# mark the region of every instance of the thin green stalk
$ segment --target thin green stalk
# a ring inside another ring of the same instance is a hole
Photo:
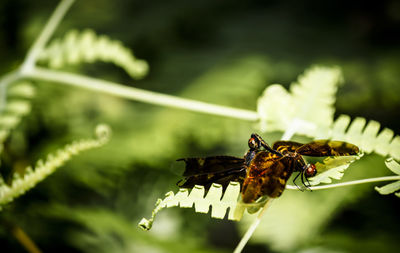
[[[384,177],[380,177],[372,178],[357,180],[346,182],[341,183],[333,184],[319,186],[315,186],[308,188],[311,190],[320,190],[333,188],[361,184],[375,182],[391,181],[400,180],[400,176],[388,176]],[[287,184],[286,189],[294,190],[298,190],[298,187],[292,185],[288,185]]]
[[[260,223],[263,216],[266,210],[271,206],[272,202],[275,199],[269,198],[264,206],[260,212],[257,217],[253,222],[245,234],[241,239],[241,240],[233,252],[234,253],[238,253],[242,252],[243,249]]]
[[[47,81],[55,82],[83,88],[124,98],[152,104],[177,108],[198,112],[234,118],[251,121],[255,121],[259,118],[257,112],[212,104],[178,97],[131,87],[113,82],[98,79],[76,74],[46,69],[45,68],[35,67],[31,72],[27,73],[26,77]]]
[[[33,45],[30,49],[27,55],[21,68],[21,72],[25,73],[26,72],[30,72],[34,67],[36,63],[38,56],[54,32],[56,28],[59,24],[69,8],[73,4],[74,0],[62,0],[59,4],[46,24],[44,28],[39,36]]]
[[[129,99],[147,103],[183,109],[198,112],[234,118],[251,121],[257,121],[259,118],[257,112],[253,111],[233,108],[225,106],[216,105],[207,103],[163,94],[130,87],[120,84],[75,74],[51,70],[34,66],[38,56],[42,50],[67,11],[75,0],[63,0],[58,6],[50,18],[42,32],[29,51],[25,60],[20,69],[21,74],[19,78],[25,77],[65,84],[83,88],[117,96]],[[0,110],[1,108],[1,101],[5,101],[0,98]],[[2,85],[4,90],[6,85]]]
[[[8,85],[15,81],[24,77],[26,73],[30,72],[34,69],[38,56],[52,35],[66,13],[75,0],[62,0],[57,7],[50,18],[47,22],[44,28],[30,49],[21,67],[17,70],[9,73],[3,76],[0,81],[0,112],[4,109],[6,102],[6,92]]]

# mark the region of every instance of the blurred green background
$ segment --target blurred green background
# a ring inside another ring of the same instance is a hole
[[[400,2],[393,0],[375,2],[357,1],[125,1],[88,0],[75,2],[58,28],[54,37],[62,37],[68,30],[88,28],[122,42],[139,58],[149,61],[150,72],[143,80],[134,81],[121,69],[106,63],[85,64],[67,70],[144,89],[217,104],[255,110],[257,99],[268,84],[279,83],[287,87],[307,68],[316,64],[341,66],[346,83],[338,90],[335,115],[346,114],[375,120],[400,134]],[[174,208],[160,212],[150,233],[137,229],[137,222],[143,217],[149,217],[157,199],[170,190],[177,191],[175,183],[181,178],[174,168],[176,159],[191,156],[208,156],[220,154],[242,156],[246,150],[248,136],[258,128],[254,123],[145,104],[58,84],[34,81],[37,91],[31,112],[7,140],[2,155],[1,173],[8,181],[12,172],[26,166],[71,141],[91,136],[96,124],[104,122],[113,128],[113,137],[105,147],[86,152],[74,158],[33,189],[7,206],[0,214],[0,252],[26,252],[10,232],[15,226],[23,229],[44,252],[231,252],[254,217],[250,216],[240,223],[211,219],[209,214],[197,214],[191,209],[186,210]],[[371,184],[342,189],[313,192],[284,192],[243,252],[395,252],[399,247],[399,199],[393,196],[380,196]],[[57,1],[2,1],[0,8],[0,73],[4,74],[20,65],[27,51],[51,14]],[[349,169],[344,179],[364,178],[391,174],[383,164],[384,157],[370,154]],[[263,135],[270,144],[281,137],[281,133]]]

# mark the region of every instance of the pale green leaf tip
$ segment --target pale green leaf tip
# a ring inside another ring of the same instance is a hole
[[[153,220],[148,220],[144,218],[141,218],[143,219],[139,222],[138,226],[143,230],[147,231],[151,229],[153,222]]]
[[[384,195],[384,193],[382,193],[381,188],[382,187],[375,186],[374,189],[381,194]]]
[[[385,160],[385,165],[394,173],[398,175],[400,175],[400,164],[393,159],[392,157],[389,158]]]
[[[375,187],[375,190],[379,192],[379,193],[383,195],[387,195],[395,192],[400,190],[400,181],[395,181],[395,182],[387,184],[381,187]]]

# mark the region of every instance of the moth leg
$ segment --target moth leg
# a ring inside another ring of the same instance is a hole
[[[305,177],[307,184],[307,188],[310,188],[311,186],[310,181],[309,181],[307,176],[305,176]],[[310,191],[312,191],[311,188]]]
[[[304,180],[305,175],[304,177],[304,170],[300,172],[301,176],[301,180],[304,187],[305,186],[306,189],[308,189],[308,187],[305,183]]]
[[[311,185],[307,177],[307,176],[304,175],[304,171],[301,172],[302,176],[301,175],[302,182],[306,189],[312,191],[311,188],[310,190]],[[304,177],[306,179],[307,185],[304,181]]]
[[[301,172],[300,173],[299,172],[293,180],[293,184],[301,191],[304,191],[302,188],[297,185],[295,181],[296,181],[296,179],[300,176]]]

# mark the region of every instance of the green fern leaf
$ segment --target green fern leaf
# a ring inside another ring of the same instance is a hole
[[[294,123],[299,125],[295,128],[295,132],[301,134],[317,139],[326,138],[346,141],[354,144],[360,147],[364,152],[368,153],[375,152],[383,156],[390,156],[396,159],[400,160],[400,136],[395,136],[392,130],[385,128],[379,132],[380,128],[380,123],[372,120],[367,123],[367,119],[359,117],[352,121],[348,115],[341,115],[333,122],[335,95],[338,85],[342,83],[343,78],[340,69],[334,68],[313,67],[300,76],[297,83],[292,84],[289,92],[280,85],[272,85],[267,88],[259,99],[257,108],[260,119],[260,125],[261,131],[267,132],[276,131],[285,131],[293,127]]]
[[[230,182],[224,193],[221,185],[217,184],[213,184],[209,189],[205,197],[205,190],[203,186],[196,185],[189,193],[189,189],[180,189],[178,193],[168,192],[163,200],[159,199],[157,200],[155,209],[153,211],[150,219],[143,218],[139,223],[138,226],[144,230],[148,230],[151,229],[155,217],[158,212],[165,208],[175,207],[178,206],[182,208],[190,208],[194,207],[197,213],[208,213],[211,205],[211,218],[223,219],[228,211],[229,207],[228,219],[238,221],[241,219],[246,208],[251,208],[250,212],[257,210],[265,204],[265,200],[252,204],[246,204],[238,201],[240,193],[240,184],[237,182]]]
[[[392,158],[388,158],[385,162],[386,166],[394,173],[398,175],[400,175],[400,164],[397,162]]]
[[[314,123],[319,127],[329,127],[332,123],[335,110],[334,108],[334,104],[336,100],[336,94],[338,86],[343,83],[343,79],[341,71],[339,67],[332,67],[332,68],[316,66],[308,70],[298,78],[298,82],[291,85],[290,88],[290,92],[292,95],[296,109],[296,117],[306,121]],[[313,113],[309,113],[312,109]]]
[[[290,88],[290,93],[280,85],[275,84],[268,87],[263,94],[258,100],[257,110],[260,117],[260,123],[261,131],[268,132],[279,130],[284,131],[292,125],[294,120],[298,119],[304,122],[307,122],[309,127],[302,127],[297,129],[297,133],[304,133],[315,132],[315,129],[327,129],[333,122],[335,95],[337,90],[337,86],[342,83],[343,79],[340,69],[336,67],[331,68],[315,66],[308,70],[300,76],[297,82],[292,84]]]
[[[399,190],[400,190],[400,181],[396,181],[396,182],[388,184],[382,187],[375,187],[375,191],[376,189],[380,194],[385,195],[393,193]]]
[[[355,144],[362,150],[367,153],[375,152],[380,155],[385,156],[390,156],[396,159],[400,159],[400,136],[395,136],[392,130],[385,128],[379,133],[380,125],[378,122],[372,120],[367,123],[366,119],[358,117],[351,122],[350,116],[345,115],[341,115],[334,123],[332,128],[329,133],[327,133],[328,138],[342,140]]]
[[[375,191],[376,189],[380,194],[385,195],[393,193],[400,190],[400,180],[386,185],[382,187],[375,187]],[[393,159],[391,158],[390,158],[385,161],[386,166],[393,172],[398,175],[400,175],[400,164]],[[400,193],[398,193],[394,194],[398,197],[400,197]]]
[[[27,98],[31,98],[35,96],[36,90],[34,86],[30,82],[26,81],[21,81],[11,85],[8,89],[7,94],[8,97],[14,97]]]
[[[132,54],[131,50],[122,45],[122,43],[116,40],[112,40],[106,36],[97,36],[93,30],[85,30],[80,33],[76,30],[72,30],[67,33],[63,39],[56,39],[41,53],[40,58],[41,62],[47,64],[52,68],[62,68],[68,65],[76,65],[80,63],[91,63],[97,61],[110,62],[124,69],[132,78],[137,79],[144,77],[148,71],[148,66],[147,62],[138,59]]]
[[[66,145],[64,149],[58,150],[54,155],[50,153],[44,163],[41,159],[37,162],[34,170],[30,167],[26,168],[26,172],[22,178],[18,173],[14,174],[11,186],[4,184],[0,184],[0,208],[17,197],[23,194],[51,174],[59,167],[63,165],[66,161],[70,160],[73,155],[76,155],[83,151],[102,146],[110,139],[111,131],[109,127],[105,125],[100,125],[96,127],[96,139],[91,139],[76,141],[70,144]]]
[[[5,105],[2,109],[0,115],[0,154],[3,150],[3,144],[6,140],[10,134],[13,129],[15,129],[24,116],[28,114],[31,110],[30,98],[32,98],[35,94],[35,89],[33,85],[29,82],[25,81],[21,81],[13,84],[7,88],[5,99]]]
[[[317,185],[321,183],[331,183],[333,179],[340,180],[343,176],[344,172],[350,165],[350,164],[359,159],[362,156],[342,156],[340,157],[328,157],[323,160],[323,163],[316,163],[317,172],[318,171],[322,172],[314,177],[310,178],[310,185]]]

